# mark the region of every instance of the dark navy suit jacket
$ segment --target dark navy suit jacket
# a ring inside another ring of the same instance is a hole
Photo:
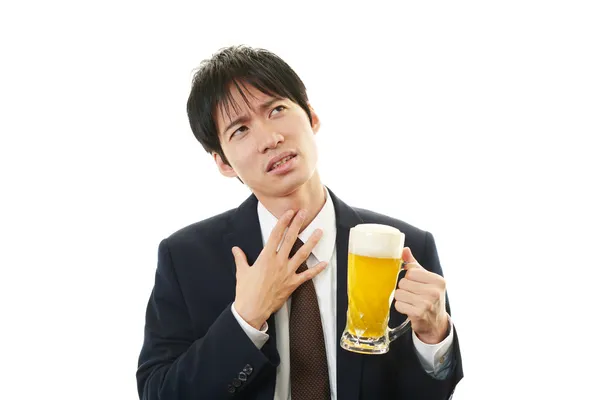
[[[277,367],[280,361],[276,346],[277,336],[273,314],[268,321],[270,338],[260,351],[251,341],[233,316],[231,306],[235,298],[236,270],[231,248],[238,245],[246,254],[251,266],[263,248],[257,209],[257,199],[253,194],[238,208],[186,227],[163,240],[159,246],[155,284],[147,306],[144,338],[136,376],[140,398],[150,400],[250,399],[273,400]],[[337,348],[337,395],[340,400],[405,399],[448,399],[463,376],[458,337],[455,330],[452,354],[454,367],[445,380],[434,379],[424,371],[417,357],[411,335],[405,334],[392,343],[388,353],[383,355],[361,355]],[[329,191],[335,208],[337,231],[337,342],[345,328],[347,307],[347,260],[349,229],[360,223],[377,223],[391,225],[405,233],[405,244],[424,268],[443,275],[432,235],[400,221],[370,211],[349,207]],[[390,326],[398,326],[406,317],[393,309],[390,318]]]

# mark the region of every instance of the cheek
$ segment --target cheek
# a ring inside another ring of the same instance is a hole
[[[239,146],[233,150],[232,148],[230,162],[232,166],[240,176],[245,176],[255,169],[255,166],[259,163],[259,159],[249,146]]]
[[[285,136],[295,136],[306,130],[312,130],[309,122],[305,115],[298,113],[291,113],[280,119],[275,121],[274,122],[273,128]]]

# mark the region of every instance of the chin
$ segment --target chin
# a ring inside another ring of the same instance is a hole
[[[280,190],[286,194],[289,194],[294,192],[309,182],[311,177],[307,175],[301,175],[303,176],[298,176],[282,184]]]
[[[261,191],[266,194],[273,197],[284,197],[294,192],[300,188],[307,181],[298,177],[293,177],[290,176],[286,177],[292,179],[286,179],[281,181],[276,184],[264,185]]]

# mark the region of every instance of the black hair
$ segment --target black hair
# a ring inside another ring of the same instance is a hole
[[[201,62],[193,77],[191,90],[187,104],[187,113],[191,129],[194,135],[208,153],[215,152],[220,155],[224,162],[229,164],[224,154],[219,138],[216,122],[216,115],[217,107],[231,117],[230,110],[231,105],[238,113],[239,107],[233,99],[230,90],[233,84],[237,89],[248,106],[248,100],[243,90],[249,85],[264,93],[273,97],[287,98],[297,104],[307,113],[309,120],[312,126],[312,118],[308,104],[308,99],[304,83],[289,65],[279,57],[268,50],[239,45],[221,49],[210,58]]]

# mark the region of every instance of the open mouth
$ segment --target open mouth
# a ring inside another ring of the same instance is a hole
[[[296,157],[295,155],[290,155],[275,163],[271,167],[268,171],[269,172],[270,172],[283,169],[292,159]]]

